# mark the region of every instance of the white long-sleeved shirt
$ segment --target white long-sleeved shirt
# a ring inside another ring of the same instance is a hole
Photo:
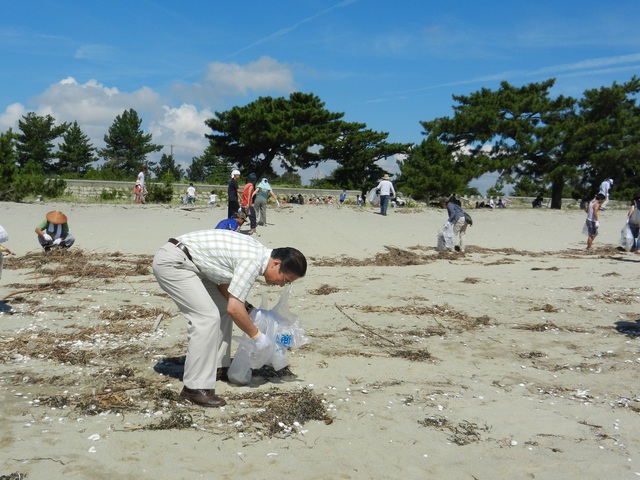
[[[391,181],[389,180],[382,180],[379,184],[377,188],[380,190],[380,195],[389,195],[393,194],[394,197],[396,194],[395,190]]]

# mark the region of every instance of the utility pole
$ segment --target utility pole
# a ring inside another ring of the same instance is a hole
[[[170,145],[171,152],[171,156],[173,159],[173,151],[174,145]]]

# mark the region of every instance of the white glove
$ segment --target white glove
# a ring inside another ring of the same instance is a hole
[[[59,245],[61,243],[62,239],[60,238],[57,239],[53,241],[53,245]]]
[[[597,222],[596,220],[595,224],[596,228],[599,228],[600,225],[598,220]]]
[[[271,343],[264,333],[260,332],[259,332],[256,338],[252,339],[253,345],[257,352],[258,351],[262,351],[268,348],[271,344]]]
[[[250,351],[250,362],[251,368],[260,368],[268,362],[275,350],[275,344],[267,338],[261,331],[255,339],[252,339],[252,348]]]
[[[48,242],[52,241],[52,237],[48,234],[46,232],[43,236],[44,240]]]
[[[280,206],[280,202],[278,201],[276,201],[276,205],[279,207]]]

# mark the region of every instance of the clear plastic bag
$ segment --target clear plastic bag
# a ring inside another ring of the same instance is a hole
[[[9,240],[8,234],[4,228],[0,225],[0,243],[3,243]]]
[[[288,300],[291,288],[286,288],[274,308],[270,310],[266,309],[266,301],[263,296],[261,309],[255,309],[251,312],[250,316],[257,328],[274,344],[274,348],[266,352],[256,353],[251,339],[245,334],[240,337],[233,337],[240,343],[228,370],[228,376],[231,382],[241,385],[249,384],[251,380],[251,369],[256,369],[266,365],[272,366],[276,370],[280,370],[290,364],[285,352],[290,348],[298,348],[310,342],[301,325],[299,317],[290,312],[288,305]]]
[[[454,242],[453,225],[448,222],[446,222],[442,229],[438,234],[437,239],[437,251],[446,251],[454,249]]]
[[[622,228],[619,241],[619,245],[625,249],[625,251],[629,252],[633,246],[634,242],[634,238],[628,223],[625,223],[624,227]]]
[[[376,188],[374,188],[369,191],[367,198],[368,204],[375,207],[380,205],[380,196],[378,192],[377,194]]]

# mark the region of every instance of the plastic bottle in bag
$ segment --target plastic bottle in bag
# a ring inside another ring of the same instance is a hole
[[[270,365],[276,370],[280,370],[290,364],[286,354],[286,349],[300,347],[310,341],[302,328],[298,317],[290,312],[288,308],[288,299],[290,288],[284,291],[274,309],[268,310],[262,307],[266,306],[266,300],[263,295],[261,308],[252,310],[250,317],[256,326],[273,344],[273,349],[263,352],[259,356],[254,350],[252,340],[245,334],[240,337],[233,337],[240,343],[228,371],[228,376],[231,382],[241,385],[249,384],[251,380],[251,368],[257,369],[265,365]]]

